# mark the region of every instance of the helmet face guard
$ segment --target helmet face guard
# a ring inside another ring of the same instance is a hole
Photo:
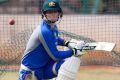
[[[62,18],[63,13],[58,1],[54,0],[46,0],[43,5],[41,12],[42,12],[42,18],[43,18],[47,11],[56,11],[60,12],[60,18]]]

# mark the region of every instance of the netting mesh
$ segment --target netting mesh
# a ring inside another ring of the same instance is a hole
[[[65,39],[69,39],[74,38],[79,40],[83,40],[87,42],[103,41],[116,43],[116,47],[115,48],[112,52],[96,51],[91,51],[87,54],[81,57],[82,62],[81,65],[104,65],[119,66],[120,64],[120,18],[119,14],[120,10],[120,1],[118,0],[59,0],[62,6],[64,14],[62,21],[58,24],[61,36],[65,38]],[[18,70],[20,65],[20,60],[22,55],[24,51],[28,40],[35,27],[40,24],[41,18],[40,11],[44,0],[1,0],[0,3],[0,75],[5,74],[7,70],[8,71],[11,71]],[[15,21],[15,25],[9,25],[9,21],[12,19],[16,20]]]

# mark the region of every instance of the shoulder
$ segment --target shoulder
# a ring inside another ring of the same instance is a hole
[[[51,35],[52,33],[49,27],[50,26],[44,23],[43,22],[40,26],[39,24],[39,29],[41,34],[44,35]]]

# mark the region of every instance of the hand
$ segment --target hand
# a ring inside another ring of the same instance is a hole
[[[81,41],[74,39],[69,40],[71,41],[66,41],[64,42],[65,46],[66,46],[71,49],[75,48],[76,45],[79,44],[81,45]],[[83,40],[82,42],[84,42]]]
[[[76,48],[78,50],[82,51],[83,46],[85,46],[87,44],[83,41],[78,41],[75,46],[74,48]]]
[[[71,49],[75,48],[75,47],[77,43],[72,41],[66,41],[64,42],[65,46],[66,46]]]
[[[86,53],[82,51],[82,49],[85,44],[85,42],[84,41],[80,41],[78,42],[77,43],[74,49],[73,50],[74,56],[80,56]]]

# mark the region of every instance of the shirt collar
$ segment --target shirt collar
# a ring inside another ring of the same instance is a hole
[[[46,25],[47,25],[47,27],[51,29],[51,27],[49,23],[48,24],[47,20],[43,20],[42,22]],[[54,26],[53,30],[56,29],[56,25],[54,25],[55,27]]]

